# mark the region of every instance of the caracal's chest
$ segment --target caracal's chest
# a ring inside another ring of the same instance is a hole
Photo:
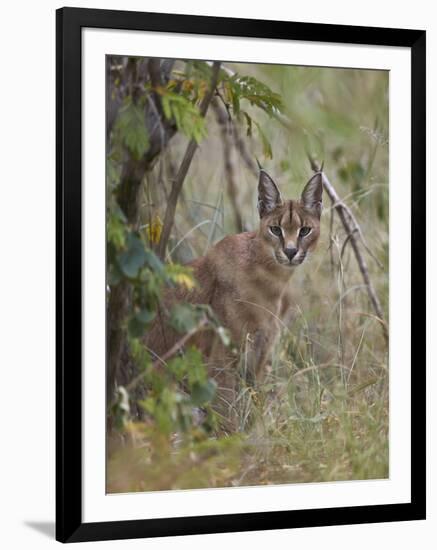
[[[228,273],[229,277],[222,277],[219,283],[215,308],[225,325],[231,330],[233,337],[238,339],[245,338],[247,333],[255,333],[261,330],[272,335],[278,332],[285,318],[291,302],[291,286],[289,280],[275,278],[274,273],[252,266],[244,267],[238,266],[232,273]]]

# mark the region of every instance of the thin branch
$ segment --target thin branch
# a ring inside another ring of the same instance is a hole
[[[232,136],[232,122],[229,118],[229,114],[221,106],[217,100],[213,100],[212,105],[216,114],[217,121],[221,128],[223,149],[224,164],[227,186],[227,190],[233,211],[235,227],[238,233],[243,231],[243,223],[242,216],[238,202],[238,187],[235,174],[235,165],[232,153],[232,146],[231,142]]]
[[[165,129],[162,122],[161,114],[159,113],[157,105],[155,103],[155,99],[152,95],[148,94],[147,96],[147,100],[149,104],[151,110],[156,118],[156,121],[150,132],[152,135],[158,127],[160,135],[161,143],[161,150],[164,152],[166,141]]]
[[[324,172],[321,172],[323,186],[329,197],[333,206],[336,210],[343,225],[353,250],[369,296],[370,301],[377,316],[382,322],[381,324],[386,342],[388,342],[388,332],[383,313],[382,308],[370,278],[367,263],[359,247],[359,242],[357,238],[361,231],[354,217],[350,215],[350,211],[339,197],[335,189]],[[313,170],[318,171],[319,170],[314,160],[310,158],[310,162]]]
[[[374,254],[369,247],[366,242],[360,226],[357,221],[355,217],[350,209],[347,205],[343,203],[343,207],[350,218],[354,226],[354,230],[357,231],[363,245],[363,246],[367,252],[377,264],[382,270],[384,267],[383,265]]]
[[[161,63],[161,67],[162,77],[165,83],[167,83],[168,82],[175,63],[175,59],[164,59]]]
[[[159,87],[162,86],[161,64],[159,58],[150,58],[148,62],[148,70],[153,90]]]
[[[225,101],[218,88],[216,88],[216,96],[220,99],[223,104],[224,108],[226,109],[228,121],[231,122],[232,120],[229,104]]]
[[[159,245],[158,254],[162,260],[164,257],[167,244],[173,227],[177,203],[186,176],[198,145],[193,138],[188,145],[183,159],[178,172],[172,186],[164,218],[163,229]],[[212,74],[210,86],[208,92],[203,98],[199,108],[201,116],[205,117],[209,106],[215,92],[219,76],[221,62],[214,62],[212,70]]]
[[[329,242],[330,260],[331,268],[331,272],[334,273],[334,260],[333,241],[333,233],[334,223],[333,225],[334,219],[334,211],[335,210],[331,209],[330,216],[330,223]]]
[[[382,270],[384,267],[368,246],[363,234],[360,226],[351,210],[342,199],[340,199],[337,194],[337,200],[332,204],[332,208],[338,209],[336,208],[339,206],[343,209],[345,213],[350,219],[350,224],[352,227],[354,232],[357,232],[364,247],[367,252]],[[320,169],[315,169],[316,165],[310,158],[311,165],[314,171],[318,171]]]
[[[344,342],[342,329],[343,327],[343,298],[338,303],[338,353],[340,361],[343,365],[344,362]],[[340,296],[345,297],[345,288],[344,275],[345,271],[344,266],[341,255],[339,252],[339,242],[337,237],[333,239],[333,243],[336,246],[339,258],[338,267],[339,267],[338,271],[337,282],[339,294]],[[341,378],[344,386],[345,382],[344,373],[340,371]]]
[[[245,141],[242,137],[236,125],[234,123],[233,128],[233,135],[235,146],[240,155],[242,159],[245,163],[247,167],[252,173],[254,175],[258,178],[258,169],[255,162],[252,154],[248,150],[247,145]]]
[[[347,245],[351,238],[351,236],[353,232],[357,232],[357,230],[358,229],[354,228],[351,233],[348,234],[342,246],[340,254],[340,258],[342,259]],[[332,214],[334,211],[335,210],[332,210]]]

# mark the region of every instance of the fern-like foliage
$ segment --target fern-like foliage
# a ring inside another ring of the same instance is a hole
[[[241,107],[241,101],[245,100],[249,101],[250,105],[255,106],[261,109],[271,116],[279,112],[282,112],[284,108],[281,96],[264,83],[251,76],[243,76],[236,74],[225,79],[224,86],[228,102],[232,105],[233,112],[237,117],[240,113]]]
[[[193,139],[198,143],[206,136],[207,132],[204,118],[201,115],[197,106],[184,96],[168,90],[160,89],[163,110],[165,117],[169,120],[174,120],[178,130],[185,134],[188,138]]]
[[[119,112],[115,126],[115,132],[120,136],[120,140],[130,152],[135,159],[140,159],[147,150],[149,146],[149,135],[145,121],[144,110],[141,106],[133,102],[129,95],[125,101]]]

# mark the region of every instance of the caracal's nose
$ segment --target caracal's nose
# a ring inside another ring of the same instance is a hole
[[[296,247],[286,247],[284,250],[285,253],[289,260],[290,261],[293,259],[296,254],[298,250]]]

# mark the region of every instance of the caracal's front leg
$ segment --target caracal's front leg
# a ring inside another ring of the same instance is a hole
[[[246,383],[253,387],[257,387],[263,382],[265,374],[265,367],[271,352],[275,336],[271,329],[257,329],[254,334],[248,334],[247,341],[244,366]]]

